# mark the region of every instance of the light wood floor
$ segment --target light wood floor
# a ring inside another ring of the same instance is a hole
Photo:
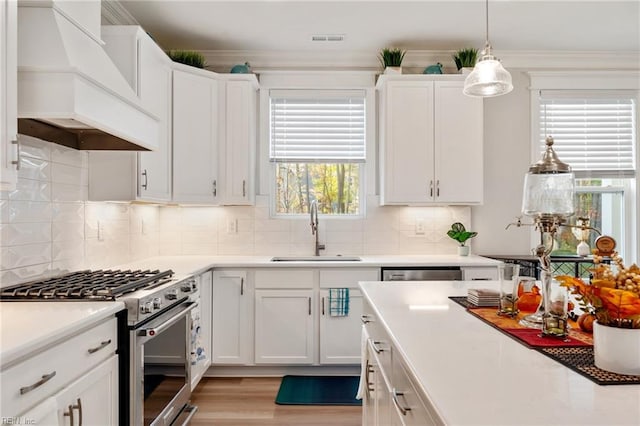
[[[362,408],[358,406],[308,406],[278,405],[274,402],[282,379],[278,377],[270,378],[203,378],[198,386],[192,394],[191,403],[198,406],[198,410],[191,422],[193,426],[226,426],[257,425],[272,426],[276,425],[289,426],[299,425],[310,426],[362,426],[361,414]]]

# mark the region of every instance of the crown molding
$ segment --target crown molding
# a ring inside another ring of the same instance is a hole
[[[103,0],[101,3],[102,24],[115,25],[140,25],[137,21],[122,5],[118,0]]]
[[[254,69],[269,70],[285,70],[289,69],[304,70],[321,70],[325,69],[342,70],[381,70],[377,51],[281,51],[227,50],[201,50],[208,64],[207,68],[226,73],[235,64],[249,62]],[[640,70],[640,52],[628,52],[594,51],[590,52],[574,51],[553,52],[535,51],[500,51],[494,53],[502,62],[506,68],[539,69],[611,69]],[[443,64],[443,68],[446,73],[457,72],[452,57],[455,51],[451,50],[408,50],[403,61],[403,68],[419,73],[427,66],[439,62]]]

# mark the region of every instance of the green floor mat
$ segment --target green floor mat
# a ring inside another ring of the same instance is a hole
[[[354,398],[357,392],[359,381],[359,376],[298,376],[288,375],[283,377],[279,391],[275,400],[276,404],[285,405],[361,405],[361,401]]]

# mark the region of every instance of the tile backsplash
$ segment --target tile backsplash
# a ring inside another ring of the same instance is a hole
[[[267,195],[256,196],[256,206],[197,207],[187,206],[166,206],[88,201],[88,154],[84,152],[20,135],[22,150],[21,166],[16,190],[0,192],[0,287],[73,270],[105,268],[155,255],[313,255],[315,238],[310,231],[309,219],[306,215],[296,218],[270,218]],[[457,245],[445,235],[452,222],[459,221],[469,225],[471,216],[470,207],[379,207],[378,196],[368,196],[366,218],[319,219],[319,236],[326,249],[323,254],[366,255],[377,254],[454,254]],[[421,231],[416,233],[416,221],[424,223]]]

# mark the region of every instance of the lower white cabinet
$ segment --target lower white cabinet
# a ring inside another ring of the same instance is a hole
[[[118,421],[118,359],[115,355],[87,373],[71,384],[64,390],[56,395],[58,425],[74,425],[78,424],[95,425],[116,425]]]
[[[70,415],[64,416],[64,412],[73,413],[75,426],[82,415],[84,424],[105,425],[118,425],[118,359],[116,354],[117,344],[117,319],[110,318],[35,354],[26,356],[18,363],[2,371],[0,382],[0,405],[3,417],[8,418],[18,417],[24,421],[28,419],[41,419],[37,424],[69,425]]]
[[[330,316],[330,304],[329,289],[322,289],[320,293],[320,364],[359,364],[361,360],[361,322],[360,317],[362,313],[362,296],[359,290],[353,289],[349,289],[349,311],[347,316]]]
[[[213,275],[213,363],[218,364],[246,365],[252,362],[253,316],[253,293],[249,286],[247,278],[247,272],[243,270],[214,270]]]
[[[316,304],[313,290],[285,290],[255,290],[255,364],[312,364],[314,360],[314,308]]]
[[[462,279],[466,281],[485,280],[498,280],[498,269],[496,265],[492,267],[462,267]]]
[[[390,336],[379,320],[370,305],[365,301],[363,305],[363,318],[368,336],[365,364],[365,378],[367,386],[363,401],[363,424],[370,426],[385,426],[389,425],[414,426],[427,426],[440,424],[434,420],[438,418],[432,407],[417,390],[418,386],[414,382],[406,367],[402,358],[391,342]]]

